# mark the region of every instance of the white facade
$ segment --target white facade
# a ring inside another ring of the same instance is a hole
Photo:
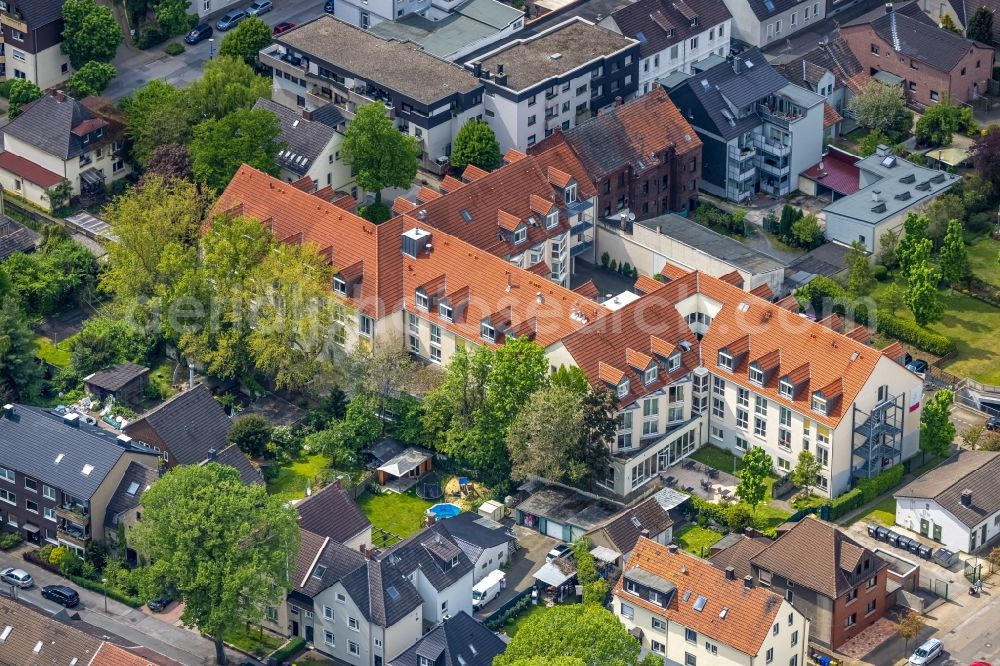
[[[366,29],[383,21],[391,21],[412,13],[425,14],[431,7],[431,0],[359,0],[336,0],[334,7],[334,16],[362,29]]]
[[[505,543],[500,545],[485,549],[482,552],[474,563],[473,581],[473,585],[478,583],[489,574],[494,571],[499,569],[509,561],[510,555],[510,543]]]
[[[72,185],[72,196],[80,195],[81,189],[80,173],[92,167],[102,173],[107,184],[131,174],[131,166],[123,154],[124,139],[119,139],[112,143],[97,147],[69,160],[64,160],[8,134],[3,134],[4,150],[34,163],[69,180]]]
[[[826,3],[821,0],[808,0],[794,5],[788,9],[773,12],[764,19],[760,19],[750,7],[748,0],[725,0],[726,5],[733,17],[733,37],[753,46],[765,46],[773,42],[783,40],[797,32],[814,26],[826,17]]]
[[[430,582],[424,574],[422,570],[418,568],[412,575],[414,583],[418,590],[423,601],[423,617],[427,622],[436,624],[464,610],[471,617],[473,613],[472,602],[472,594],[474,570],[471,570],[455,583],[442,590],[437,590]]]
[[[6,57],[4,65],[5,78],[9,80],[24,79],[34,82],[43,90],[54,87],[67,79],[71,73],[68,55],[62,52],[60,44],[56,44],[37,53],[32,53],[26,50],[19,48],[17,42],[7,41],[3,46]]]
[[[953,551],[969,553],[1000,536],[1000,510],[988,516],[971,528],[966,525],[932,499],[896,497],[896,524],[930,539]]]

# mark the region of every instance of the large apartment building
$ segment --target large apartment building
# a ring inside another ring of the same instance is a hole
[[[68,78],[70,74],[69,56],[61,50],[63,25],[62,12],[63,0],[1,0],[0,8],[0,80],[29,80],[44,90],[54,86]]]
[[[6,530],[20,533],[28,543],[39,545],[48,543],[72,549],[82,555],[90,540],[104,541],[105,535],[105,520],[109,504],[128,468],[134,463],[156,469],[157,458],[154,452],[134,444],[128,435],[116,436],[108,431],[82,423],[78,414],[71,412],[61,414],[56,411],[20,405],[6,404],[0,417],[0,519]]]

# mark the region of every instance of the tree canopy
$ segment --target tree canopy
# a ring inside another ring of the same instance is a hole
[[[271,423],[261,414],[252,413],[241,417],[234,422],[228,431],[226,441],[237,445],[242,452],[251,457],[258,458],[263,457],[266,453],[273,429]]]
[[[980,6],[973,14],[969,20],[966,29],[966,38],[977,41],[986,44],[991,44],[993,41],[993,12],[985,6]]]
[[[930,454],[941,457],[947,456],[956,435],[956,429],[950,418],[950,407],[954,399],[954,392],[950,389],[942,389],[926,400],[921,414],[920,437],[920,448]]]
[[[912,113],[907,108],[904,94],[901,87],[888,85],[872,79],[863,86],[859,93],[849,101],[849,109],[856,114],[857,123],[872,130],[877,130],[888,136],[896,136],[908,132],[912,121]]]
[[[1000,125],[990,124],[973,143],[971,150],[975,170],[986,180],[993,185],[993,192],[1000,191]]]
[[[938,283],[941,277],[937,268],[931,264],[925,256],[911,267],[907,279],[907,288],[904,294],[904,302],[912,312],[917,323],[922,326],[938,321],[943,313],[944,307],[940,300],[938,292]],[[929,246],[930,241],[925,238],[925,243]]]
[[[259,51],[269,45],[272,40],[271,27],[261,19],[257,17],[247,17],[223,37],[219,50],[219,55],[232,57],[241,60],[251,66],[257,61]]]
[[[142,520],[130,532],[130,542],[149,564],[149,586],[162,590],[169,586],[176,590],[186,605],[181,618],[185,624],[196,627],[215,641],[218,664],[225,663],[222,637],[227,632],[263,620],[268,606],[278,605],[294,584],[288,577],[293,569],[299,536],[296,511],[277,496],[269,495],[263,485],[244,486],[236,469],[214,463],[175,467],[142,494]]]
[[[42,97],[43,92],[36,84],[31,81],[20,79],[16,79],[10,82],[10,86],[8,90],[8,107],[7,116],[10,121],[20,115],[23,106]]]
[[[450,160],[451,166],[462,171],[469,163],[484,170],[490,171],[500,164],[501,157],[499,144],[493,131],[489,124],[471,117],[459,130],[455,137],[454,143]]]
[[[387,187],[408,187],[416,176],[420,151],[419,142],[414,138],[397,130],[387,116],[383,105],[376,102],[359,108],[354,118],[348,125],[341,147],[341,158],[353,168],[356,181],[364,190],[375,193],[375,202],[381,202],[381,191]]]
[[[740,480],[736,490],[736,495],[753,509],[759,504],[765,500],[768,488],[766,481],[772,470],[773,461],[763,448],[754,446],[743,455],[743,467],[738,473]]]
[[[77,98],[99,95],[118,73],[115,67],[107,63],[96,61],[88,61],[71,76],[66,85],[71,95]]]
[[[253,69],[240,58],[224,55],[220,55],[207,62],[204,67],[202,76],[191,83],[186,92],[195,121],[211,118],[219,120],[238,110],[250,109],[259,97],[270,99],[271,79],[257,75]]]
[[[796,465],[792,472],[792,482],[804,489],[806,496],[811,495],[811,488],[815,485],[817,477],[823,468],[812,452],[803,450],[799,454]]]
[[[918,147],[939,147],[949,145],[952,141],[953,133],[958,132],[970,134],[976,131],[977,125],[970,106],[958,107],[950,97],[946,96],[936,104],[926,109],[916,123],[915,130],[916,143]]]
[[[174,144],[183,145],[190,141],[194,119],[193,111],[188,101],[187,92],[155,78],[139,88],[129,97],[124,98],[120,103],[126,122],[126,132],[132,143],[132,155],[134,160],[142,166],[147,166],[151,155],[156,148],[162,145]]]
[[[190,145],[193,175],[197,181],[216,191],[223,190],[243,163],[276,177],[280,171],[275,158],[284,145],[280,140],[280,119],[270,110],[245,108],[237,110],[219,119],[209,118],[195,126],[193,139]]]
[[[967,280],[971,273],[967,250],[965,244],[963,228],[959,220],[953,219],[949,221],[939,256],[941,268],[944,279],[952,285],[956,285]]]
[[[581,435],[583,426],[583,413],[582,396],[573,390],[562,387],[551,387],[534,392],[510,425],[507,435],[507,445],[511,456],[513,477],[517,479],[524,479],[533,475],[556,481],[574,481],[586,474],[586,470],[578,469],[572,458],[572,453]]]
[[[185,146],[178,144],[164,144],[155,148],[149,158],[144,174],[144,178],[153,175],[167,181],[172,179],[193,180],[193,173],[189,151]]]
[[[848,268],[847,289],[853,296],[863,296],[868,294],[874,286],[873,272],[867,250],[863,243],[855,240],[845,258],[845,262]]]
[[[181,35],[191,29],[197,21],[197,16],[187,13],[191,5],[191,0],[158,0],[155,4],[155,15],[157,23],[161,29],[170,35]]]
[[[120,27],[111,9],[103,5],[99,5],[93,0],[65,0],[61,10],[64,22],[63,39],[61,46],[63,52],[69,55],[71,64],[76,69],[80,69],[89,61],[111,62],[123,37]]]
[[[0,302],[0,397],[7,401],[29,401],[38,396],[41,390],[42,371],[35,357],[34,336],[14,296],[7,294]]]

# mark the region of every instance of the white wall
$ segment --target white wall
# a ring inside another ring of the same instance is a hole
[[[927,520],[929,524],[928,535],[933,535],[934,525],[941,526],[941,539],[940,543],[949,549],[958,552],[967,552],[970,544],[970,529],[945,511],[934,500],[897,498],[896,503],[896,524],[916,533],[920,532],[921,519]]]
[[[509,545],[505,543],[501,545],[492,547],[484,550],[475,563],[473,582],[474,585],[481,581],[486,575],[500,568],[504,564],[508,562],[509,556]]]
[[[446,615],[451,617],[463,610],[471,616],[473,614],[472,603],[473,571],[470,571],[458,581],[444,590],[438,590],[433,587],[419,568],[416,573],[416,586],[423,600],[423,618],[429,622],[436,623],[443,621]]]

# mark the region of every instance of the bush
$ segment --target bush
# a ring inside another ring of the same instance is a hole
[[[130,595],[110,585],[106,587],[107,596],[110,598],[134,608],[141,608],[145,603],[140,597],[136,596]],[[78,575],[68,574],[67,578],[82,587],[95,592],[103,594],[105,591],[105,586],[102,582],[83,577]]]
[[[880,264],[876,264],[873,268],[873,276],[876,280],[880,282],[884,282],[888,277],[888,270],[885,265]]]
[[[185,52],[185,48],[180,42],[174,42],[169,44],[165,47],[165,51],[168,55],[172,56],[176,56],[181,54]]]
[[[9,96],[10,87],[14,79],[8,79],[0,83],[0,97],[7,99]]]
[[[358,208],[358,215],[363,218],[377,225],[389,220],[392,216],[392,212],[388,205],[382,202],[375,202]]]
[[[162,43],[170,36],[157,25],[150,25],[141,29],[136,44],[140,49],[147,49]]]
[[[978,235],[990,232],[994,228],[996,221],[996,214],[990,211],[974,213],[968,217],[966,224],[966,229],[974,235]]]
[[[55,546],[51,544],[44,544],[37,552],[37,554],[40,559],[47,562],[49,560],[51,553]]]
[[[631,267],[629,263],[625,262],[622,267],[622,272],[626,275],[631,275]]]
[[[48,563],[59,567],[69,551],[66,547],[59,546],[50,550],[48,556]]]
[[[855,488],[836,498],[831,503],[830,518],[831,522],[860,507],[864,502],[860,488]]]
[[[23,539],[19,533],[9,532],[0,533],[0,550],[8,550],[17,546],[23,542]]]
[[[283,646],[270,655],[276,664],[280,664],[296,654],[305,647],[306,643],[304,638],[296,636]]]
[[[880,495],[893,489],[902,484],[904,473],[903,465],[899,464],[884,471],[877,476],[871,479],[863,479],[858,481],[857,486],[861,493],[862,497],[862,504],[867,503],[873,500]]]
[[[611,259],[609,267],[611,271],[616,271],[617,269],[617,263],[615,259]]]
[[[610,261],[610,257],[609,253],[605,251],[601,256],[601,265],[606,268],[609,266]]]
[[[900,318],[880,310],[877,317],[877,330],[882,334],[912,345],[922,350],[937,356],[944,356],[954,351],[956,347],[954,341],[947,337],[924,328],[909,320]]]

